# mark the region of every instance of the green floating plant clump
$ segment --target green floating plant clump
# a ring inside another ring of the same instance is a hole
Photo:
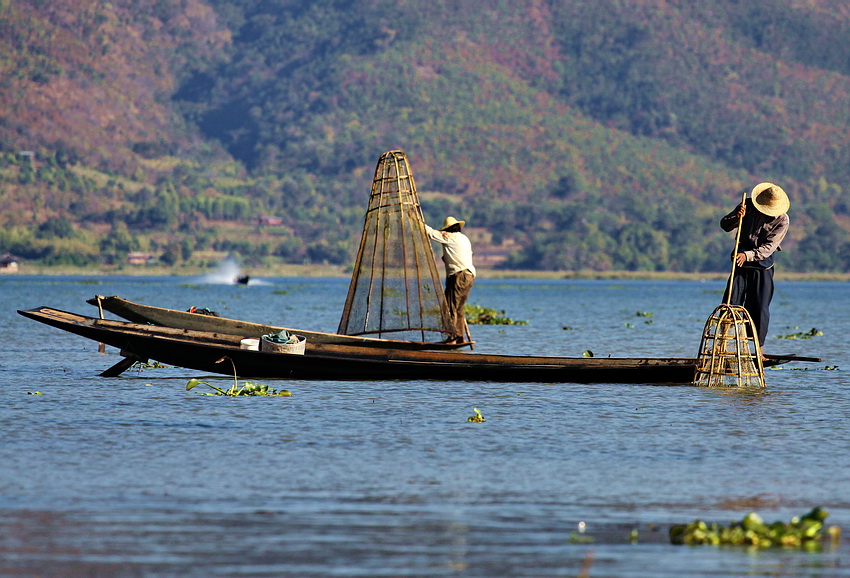
[[[777,336],[778,339],[810,339],[814,337],[822,336],[825,334],[816,328],[813,328],[808,331],[792,333],[790,334]]]
[[[504,316],[505,312],[504,310],[499,311],[494,309],[472,304],[466,304],[464,308],[464,313],[468,324],[493,325],[527,325],[528,321],[514,320],[508,317]]]
[[[750,512],[739,522],[733,522],[726,526],[715,523],[707,523],[699,519],[687,525],[673,525],[669,532],[671,543],[679,545],[739,545],[762,548],[777,546],[814,548],[819,547],[828,512],[819,506],[802,516],[793,518],[787,523],[779,521],[767,525],[757,513]],[[831,526],[826,530],[834,542],[840,538],[840,529],[836,526]]]
[[[216,393],[204,392],[197,392],[202,395],[215,396],[265,396],[288,397],[292,395],[290,391],[270,389],[268,385],[252,382],[245,382],[244,386],[239,386],[235,363],[229,356],[224,356],[215,362],[216,364],[229,361],[233,369],[233,386],[226,390],[212,385],[206,382],[202,382],[194,378],[187,383],[186,390],[187,392],[199,385],[205,385],[213,389]]]
[[[149,369],[158,369],[169,368],[169,366],[157,361],[140,361],[133,364],[132,368],[138,370]]]
[[[241,387],[236,383],[230,388],[226,390],[193,378],[187,383],[186,390],[189,391],[199,385],[205,385],[213,389],[215,392],[197,392],[202,395],[215,396],[256,396],[279,397],[288,397],[292,395],[289,390],[279,390],[271,389],[268,385],[254,382],[245,382]]]

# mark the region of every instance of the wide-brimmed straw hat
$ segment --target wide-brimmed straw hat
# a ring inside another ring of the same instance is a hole
[[[768,216],[775,217],[786,213],[790,207],[790,201],[787,195],[782,188],[772,183],[766,182],[758,184],[754,187],[751,193],[751,199],[755,207],[762,213]]]
[[[460,225],[462,228],[466,223],[466,221],[458,220],[452,216],[448,216],[445,220],[443,224],[439,230],[444,231],[456,224]]]

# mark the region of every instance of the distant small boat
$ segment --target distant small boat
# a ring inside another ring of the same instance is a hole
[[[235,283],[239,284],[248,285],[250,280],[250,276],[248,275],[239,275],[241,276],[236,276],[234,279]]]

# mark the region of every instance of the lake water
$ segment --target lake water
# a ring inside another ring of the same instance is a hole
[[[24,319],[15,311],[43,305],[98,316],[84,300],[100,293],[171,308],[208,307],[228,317],[335,332],[348,287],[346,279],[272,278],[240,287],[187,278],[17,276],[0,277],[0,426],[0,576],[816,576],[850,576],[850,341],[850,287],[846,283],[786,282],[779,279],[766,351],[824,357],[822,363],[794,363],[766,373],[766,391],[721,391],[682,386],[385,381],[361,382],[265,380],[273,388],[291,390],[289,398],[221,398],[184,390],[192,376],[227,388],[233,380],[177,368],[132,370],[115,379],[97,375],[120,359],[113,347],[100,355],[97,343]],[[695,356],[704,322],[721,299],[723,281],[511,281],[480,279],[469,302],[501,310],[528,326],[472,326],[477,352],[613,356]],[[668,526],[700,519],[729,523],[753,509],[770,522],[802,514],[816,505],[829,509],[828,523],[844,528],[841,544],[818,551],[672,546],[667,537]],[[824,334],[807,340],[778,339],[814,328]],[[485,423],[469,423],[474,407],[483,412]]]

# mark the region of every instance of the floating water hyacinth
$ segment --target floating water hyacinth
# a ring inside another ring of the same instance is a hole
[[[288,397],[292,395],[289,390],[279,390],[271,389],[268,385],[254,382],[246,382],[241,387],[237,384],[226,390],[215,386],[206,382],[202,382],[193,378],[187,383],[186,390],[189,391],[199,385],[205,385],[215,390],[215,393],[207,392],[197,392],[202,395],[213,396],[255,396],[278,397]]]
[[[270,396],[287,397],[293,395],[287,390],[278,391],[270,388],[266,385],[253,382],[245,382],[245,385],[239,387],[235,364],[232,359],[227,356],[224,356],[216,361],[216,363],[222,363],[225,361],[230,361],[234,372],[234,382],[232,387],[226,390],[212,385],[206,382],[202,382],[194,378],[187,383],[186,390],[187,392],[199,385],[205,385],[213,389],[217,393],[203,392],[197,392],[202,395],[215,396]]]
[[[825,509],[817,507],[800,517],[793,517],[789,523],[778,521],[767,525],[757,513],[750,512],[739,522],[733,522],[727,526],[698,520],[686,525],[675,525],[670,528],[669,535],[672,544],[699,545],[742,545],[763,548],[775,546],[790,547],[816,547],[820,544],[824,522],[829,514]],[[831,525],[826,531],[835,543],[840,537],[840,528]]]
[[[505,310],[498,311],[494,309],[472,304],[466,304],[464,308],[464,313],[468,324],[495,325],[528,325],[527,321],[514,320],[505,316]]]
[[[816,328],[813,328],[806,332],[799,332],[781,336],[777,336],[778,339],[811,339],[811,338],[824,335],[824,333]]]
[[[139,361],[133,364],[132,368],[140,371],[144,369],[157,369],[170,368],[170,366],[161,363],[157,361]]]

